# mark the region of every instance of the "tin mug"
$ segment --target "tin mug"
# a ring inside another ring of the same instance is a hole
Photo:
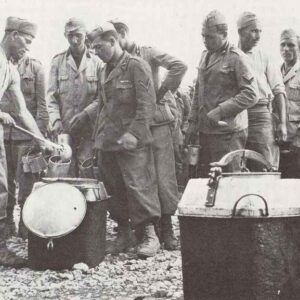
[[[193,166],[197,165],[199,159],[200,145],[188,145],[188,163]]]

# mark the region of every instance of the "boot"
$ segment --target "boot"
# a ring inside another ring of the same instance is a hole
[[[131,246],[132,238],[132,231],[128,222],[124,223],[118,223],[118,230],[116,239],[112,241],[107,245],[106,249],[106,253],[115,255],[125,251],[127,251],[125,250]]]
[[[140,257],[145,258],[155,256],[158,251],[160,248],[160,243],[155,231],[154,225],[151,223],[147,223],[149,224],[144,225],[142,231],[143,229],[143,235],[141,241],[137,247],[137,255]]]
[[[8,249],[5,243],[5,242],[2,241],[0,244],[0,265],[8,267],[19,268],[26,267],[27,265],[27,260],[23,258],[18,256],[13,252]]]
[[[161,239],[164,244],[164,249],[169,250],[176,250],[178,247],[178,241],[175,236],[173,231],[171,215],[163,215],[161,218]]]

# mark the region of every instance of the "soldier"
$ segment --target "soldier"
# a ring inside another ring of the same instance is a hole
[[[279,169],[282,174],[282,177],[287,178],[300,178],[300,134],[299,130],[300,124],[300,70],[299,53],[297,33],[292,29],[287,29],[282,32],[280,38],[280,51],[284,62],[281,67],[281,71],[286,92],[287,98],[287,138],[286,143],[280,145],[281,150],[280,161],[280,165]]]
[[[18,72],[11,62],[10,59],[17,57],[18,55],[22,56],[28,49],[36,34],[37,26],[27,20],[13,17],[9,17],[6,24],[5,33],[1,43],[0,52],[0,79],[1,83],[0,98],[1,100],[5,90],[8,94],[9,98],[15,105],[15,113],[23,124],[31,131],[40,137],[43,137],[34,119],[26,107],[26,105],[20,86],[20,77]],[[17,256],[6,247],[6,228],[5,224],[7,200],[8,196],[7,181],[7,170],[6,159],[3,136],[3,129],[1,124],[0,127],[0,211],[0,264],[6,266],[21,267],[26,264],[26,260]],[[9,125],[15,123],[13,118],[8,113],[0,112],[0,118],[2,124]],[[50,147],[41,142],[38,142],[44,147],[48,148]]]
[[[285,92],[283,81],[279,70],[270,59],[257,45],[260,39],[261,29],[261,25],[256,15],[250,12],[244,12],[240,17],[237,22],[239,37],[239,41],[241,50],[246,53],[250,60],[251,65],[255,75],[258,86],[258,94],[259,100],[255,105],[248,109],[249,126],[248,129],[248,138],[246,148],[259,152],[271,163],[273,167],[277,170],[279,166],[279,148],[275,141],[272,117],[272,100],[279,118],[279,120],[276,131],[278,142],[286,141],[286,115]],[[256,167],[253,163],[254,170]]]
[[[202,33],[206,49],[203,53],[200,61],[198,74],[186,138],[185,143],[195,138],[196,133],[199,131],[200,143],[202,147],[201,152],[200,163],[203,167],[201,176],[207,176],[210,162],[217,161],[228,152],[244,148],[247,136],[247,108],[255,104],[257,100],[254,76],[247,61],[247,57],[237,48],[229,44],[227,37],[228,26],[223,15],[217,11],[211,11],[203,22]],[[229,167],[229,171],[237,171],[241,169],[238,161],[233,161]]]
[[[128,247],[131,234],[130,224],[142,233],[142,237],[137,247],[137,255],[143,257],[154,256],[161,246],[154,230],[154,226],[161,214],[159,202],[157,195],[157,186],[152,149],[150,143],[152,137],[149,127],[155,111],[155,93],[149,67],[142,59],[133,56],[122,50],[118,40],[118,35],[112,23],[105,23],[102,27],[98,27],[89,34],[95,53],[106,63],[101,74],[100,83],[100,91],[99,112],[94,134],[95,147],[98,151],[98,166],[105,184],[113,197],[110,201],[110,215],[118,223],[118,235],[113,244],[114,253],[122,252]]]
[[[32,139],[27,135],[21,133],[12,127],[4,127],[4,137],[8,170],[8,193],[7,220],[10,227],[14,230],[13,212],[16,201],[16,181],[19,185],[18,200],[20,206],[22,207],[26,199],[32,190],[33,184],[38,178],[38,174],[29,174],[25,175],[22,169],[22,156],[26,154],[32,147]],[[48,114],[45,96],[45,88],[44,71],[41,62],[35,59],[29,57],[23,53],[18,53],[17,57],[13,57],[14,62],[18,69],[21,81],[21,89],[24,96],[27,108],[35,119],[41,132],[45,134],[48,123]],[[10,100],[8,93],[5,93],[0,103],[0,109],[4,112],[8,112],[16,121],[16,108]],[[19,236],[26,238],[26,231],[20,217],[19,230]]]
[[[175,92],[179,86],[188,67],[182,61],[162,51],[152,47],[140,46],[130,39],[128,26],[119,20],[112,20],[111,23],[113,23],[118,33],[121,47],[132,55],[141,57],[150,65],[156,94],[157,110],[151,127],[151,131],[153,136],[153,150],[158,183],[158,194],[161,205],[162,214],[160,224],[161,236],[165,249],[170,250],[176,249],[177,243],[173,231],[171,217],[176,211],[179,198],[176,176],[173,139],[174,119],[171,114],[169,121],[164,118],[159,117],[161,109],[165,109],[165,105],[169,105],[168,106],[175,117],[179,117],[175,98],[170,92]],[[166,68],[167,72],[165,78],[160,85],[159,74],[160,67]]]
[[[47,94],[50,123],[54,136],[63,133],[71,134],[72,140],[72,146],[73,154],[72,159],[71,176],[81,176],[80,167],[82,162],[93,156],[92,151],[92,130],[97,108],[97,96],[98,92],[97,87],[98,74],[102,65],[100,59],[89,51],[85,45],[86,35],[86,28],[82,21],[72,17],[65,25],[65,36],[69,43],[69,49],[66,51],[55,56],[52,61],[49,79],[49,85]]]

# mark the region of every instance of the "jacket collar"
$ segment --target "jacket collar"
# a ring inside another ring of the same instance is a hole
[[[70,48],[69,48],[66,53],[66,60],[69,65],[70,65],[73,70],[79,73],[83,72],[87,67],[87,59],[90,58],[91,58],[91,56],[87,48],[86,47],[81,61],[80,64],[79,68],[77,68],[76,64],[72,55],[71,54]]]
[[[121,74],[121,73],[127,69],[130,57],[131,57],[130,54],[125,51],[124,52],[120,60],[108,75],[107,78],[102,81],[102,83],[104,82],[106,83],[110,81]],[[107,64],[105,64],[104,69],[102,73],[105,78],[106,76]]]
[[[295,77],[298,71],[300,71],[300,61],[298,60],[295,64],[283,77],[284,84],[289,80],[294,77]],[[284,63],[281,68],[281,71],[283,71]]]
[[[208,52],[206,52],[206,54],[204,58],[203,59],[203,65],[204,69],[208,69],[215,65],[216,64],[221,60],[222,60],[224,55],[227,53],[230,46],[229,42],[227,40],[226,43],[217,51],[212,53]],[[217,57],[213,60],[210,59],[207,65],[206,64],[206,60],[209,59],[210,55],[211,57],[213,55]]]

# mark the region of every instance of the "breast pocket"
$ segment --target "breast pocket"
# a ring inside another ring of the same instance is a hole
[[[219,74],[220,78],[220,84],[225,87],[230,87],[234,85],[235,79],[235,73],[233,68],[229,66],[223,66],[220,70]]]
[[[87,86],[88,94],[95,94],[97,90],[97,88],[98,78],[95,76],[87,76]]]
[[[126,103],[132,101],[134,94],[134,87],[132,82],[130,81],[125,80],[121,80],[117,82],[116,86],[119,98],[121,101]]]
[[[59,93],[62,94],[67,93],[69,89],[69,76],[67,75],[60,75],[58,79],[59,81]]]
[[[300,85],[292,84],[290,84],[286,90],[287,94],[288,102],[288,115],[289,121],[300,121]]]
[[[33,74],[24,74],[22,75],[21,76],[21,89],[24,95],[30,95],[34,94],[35,90],[35,79]]]

